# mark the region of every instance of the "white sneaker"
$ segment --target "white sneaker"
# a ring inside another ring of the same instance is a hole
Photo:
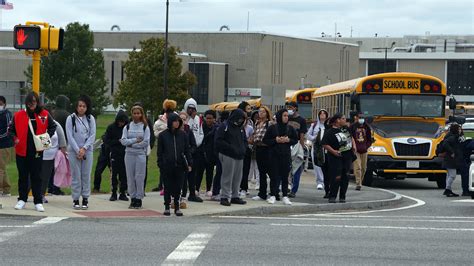
[[[274,204],[276,200],[275,196],[271,196],[271,197],[267,199],[267,202],[270,204]]]
[[[241,199],[242,199],[246,198],[247,194],[247,192],[243,190],[241,191],[240,191],[239,195]]]
[[[284,204],[285,205],[292,205],[292,203],[289,199],[288,197],[284,197],[283,196],[282,201]]]
[[[257,201],[262,201],[263,199],[259,196],[258,195],[253,197],[252,196],[252,200]]]
[[[14,208],[17,210],[20,210],[24,208],[26,204],[27,203],[22,200],[19,200],[15,206]]]
[[[206,194],[207,197],[212,197],[212,191],[207,191]]]
[[[35,204],[35,207],[36,211],[40,212],[44,212],[45,210],[43,206],[43,204]]]
[[[317,190],[322,190],[323,189],[323,185],[322,184],[318,184],[317,186]]]

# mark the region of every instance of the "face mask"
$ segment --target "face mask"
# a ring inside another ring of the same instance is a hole
[[[1,106],[0,107],[0,111],[3,111],[5,108],[5,106],[3,105]]]
[[[361,118],[363,119],[358,119],[358,123],[360,124],[364,124],[365,120],[366,119]]]
[[[291,116],[294,114],[294,110],[288,110],[288,114]]]

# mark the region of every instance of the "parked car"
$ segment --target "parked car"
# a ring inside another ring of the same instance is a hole
[[[471,163],[469,171],[469,190],[471,193],[471,198],[474,199],[474,155],[470,155],[472,156],[470,158],[472,163]]]

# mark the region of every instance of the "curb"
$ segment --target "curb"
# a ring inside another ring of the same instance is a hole
[[[240,210],[225,212],[220,212],[209,214],[197,215],[200,216],[217,216],[215,215],[224,216],[233,216],[240,215],[244,216],[261,215],[288,214],[304,214],[320,212],[337,211],[349,210],[366,209],[374,209],[384,207],[397,205],[402,202],[403,198],[401,194],[389,190],[370,188],[375,190],[379,190],[393,194],[393,197],[389,199],[366,201],[360,201],[341,203],[328,203],[320,204],[298,203],[294,202],[294,206],[273,206],[275,205],[262,206],[245,210]]]

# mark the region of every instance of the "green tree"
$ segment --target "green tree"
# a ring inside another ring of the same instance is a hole
[[[57,95],[63,94],[69,97],[71,102],[75,102],[78,97],[83,94],[87,95],[91,98],[93,105],[93,114],[98,115],[111,102],[105,92],[107,92],[104,65],[104,59],[101,50],[94,50],[94,37],[87,24],[82,24],[75,22],[67,25],[64,37],[64,50],[52,53],[46,57],[42,57],[41,65],[40,84],[40,91],[45,93],[46,97],[50,99],[55,99]],[[25,74],[31,80],[32,67],[30,66]]]
[[[164,39],[160,38],[151,38],[140,42],[141,47],[141,51],[133,51],[129,53],[129,58],[124,65],[126,78],[119,85],[119,89],[114,98],[114,104],[116,107],[120,105],[127,109],[134,103],[138,101],[142,102],[145,110],[150,111],[156,116],[162,111],[163,94],[164,48]],[[170,46],[168,50],[168,98],[176,100],[181,107],[188,96],[188,89],[196,83],[196,77],[189,71],[182,74],[182,60],[177,57],[178,48]]]

